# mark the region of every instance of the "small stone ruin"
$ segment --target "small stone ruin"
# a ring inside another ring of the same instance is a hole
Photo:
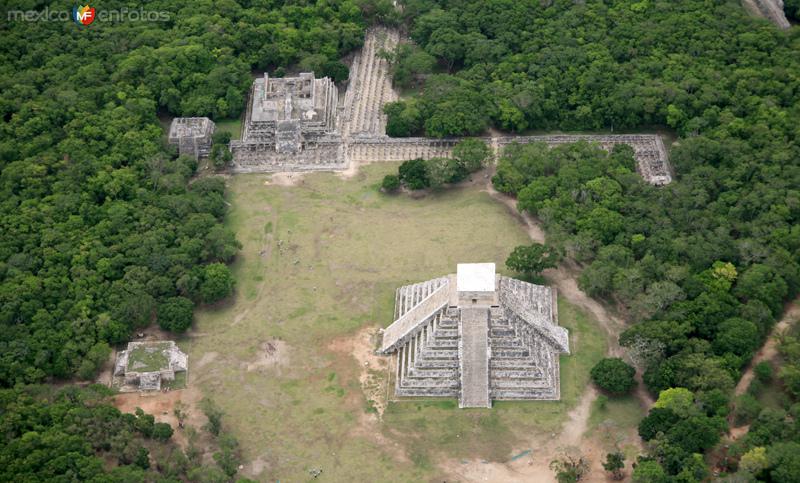
[[[112,385],[118,387],[121,392],[144,391],[158,391],[162,389],[162,384],[171,386],[181,374],[185,381],[186,373],[188,369],[188,359],[186,354],[180,350],[173,341],[150,341],[146,342],[130,342],[125,350],[118,352],[112,379]]]
[[[173,119],[170,128],[168,138],[169,143],[178,146],[179,155],[186,155],[198,159],[206,157],[210,154],[212,142],[212,138],[215,128],[215,123],[206,117],[179,117]]]

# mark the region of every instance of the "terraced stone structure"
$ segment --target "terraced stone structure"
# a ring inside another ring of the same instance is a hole
[[[185,379],[188,368],[188,356],[181,351],[173,341],[129,342],[126,350],[120,351],[117,356],[112,377],[112,385],[118,388],[121,392],[144,391],[156,391],[162,389],[162,383],[173,383],[180,375]]]
[[[171,123],[168,138],[168,143],[178,146],[179,155],[187,155],[197,159],[208,156],[210,152],[212,144],[212,138],[215,128],[215,123],[206,117],[179,117],[173,119]]]
[[[232,141],[230,147],[234,160],[234,168],[239,171],[254,171],[271,166],[281,169],[301,169],[305,166],[327,169],[336,168],[341,164],[341,137],[337,131],[338,90],[330,78],[315,78],[313,73],[300,73],[297,77],[271,78],[266,74],[254,81],[246,114],[241,141]]]
[[[494,263],[459,264],[455,274],[401,287],[396,292],[395,321],[385,329],[379,354],[395,356],[395,395],[401,397],[458,397],[460,407],[491,407],[491,400],[555,400],[560,399],[559,354],[569,354],[568,331],[558,325],[556,289],[525,282],[496,274]]]

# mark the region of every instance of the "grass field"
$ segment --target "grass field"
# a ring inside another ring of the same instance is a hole
[[[233,119],[220,120],[215,122],[215,132],[227,132],[231,134],[231,139],[236,140],[240,139],[241,133],[241,119],[237,118]]]
[[[455,400],[407,401],[389,404],[382,422],[366,423],[369,408],[358,377],[362,369],[350,354],[330,350],[331,340],[351,337],[364,326],[386,326],[391,322],[395,287],[454,272],[456,263],[495,261],[502,272],[504,259],[514,246],[530,242],[523,230],[502,206],[477,187],[466,187],[416,200],[406,196],[386,196],[376,190],[382,177],[397,167],[396,163],[365,166],[353,180],[343,180],[332,174],[308,174],[298,187],[266,185],[269,175],[242,175],[229,178],[231,210],[228,223],[244,246],[232,267],[238,282],[236,297],[224,305],[199,311],[191,338],[181,345],[190,357],[190,384],[215,400],[225,412],[224,424],[240,441],[248,472],[260,480],[307,481],[310,469],[322,468],[325,481],[421,481],[437,477],[437,457],[507,460],[519,442],[535,433],[556,431],[588,382],[588,370],[605,352],[605,334],[585,314],[559,299],[560,322],[570,329],[573,355],[561,358],[562,400],[558,402],[497,402],[492,410],[458,410]]]

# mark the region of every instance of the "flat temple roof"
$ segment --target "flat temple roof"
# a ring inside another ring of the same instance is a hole
[[[495,263],[465,263],[457,265],[457,291],[476,292],[495,292]]]

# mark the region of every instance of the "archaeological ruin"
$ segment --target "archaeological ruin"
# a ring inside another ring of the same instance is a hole
[[[569,353],[568,331],[558,325],[556,289],[525,282],[496,274],[494,263],[467,263],[456,266],[458,273],[397,288],[395,300],[395,321],[383,331],[383,340],[378,353],[393,357],[395,394],[399,397],[439,397],[458,398],[460,408],[491,407],[492,400],[558,400],[560,396],[559,355]]]
[[[188,359],[186,354],[180,350],[173,341],[143,341],[138,342],[129,342],[127,349],[119,352],[114,367],[112,378],[112,386],[118,388],[121,392],[144,391],[156,391],[161,390],[162,386],[178,388],[184,386],[188,369]]]
[[[236,172],[330,171],[347,169],[350,165],[386,161],[403,161],[417,158],[450,157],[454,146],[460,139],[392,138],[385,134],[386,121],[383,106],[398,99],[398,94],[392,87],[388,61],[378,54],[381,50],[390,51],[400,42],[397,31],[380,27],[368,29],[363,48],[353,58],[346,91],[341,102],[336,87],[329,78],[315,78],[313,73],[303,73],[296,77],[272,78],[265,74],[254,81],[244,119],[242,139],[230,143],[233,159],[231,170]],[[666,150],[660,136],[656,134],[622,134],[611,135],[494,136],[482,138],[497,157],[503,147],[511,143],[546,142],[549,146],[580,140],[595,142],[607,151],[620,142],[632,146],[639,174],[648,182],[655,185],[668,184],[672,179]]]
[[[212,143],[212,138],[215,128],[215,123],[206,117],[179,117],[173,119],[171,123],[168,138],[169,143],[177,146],[180,155],[187,155],[197,159],[208,156],[210,152]]]

